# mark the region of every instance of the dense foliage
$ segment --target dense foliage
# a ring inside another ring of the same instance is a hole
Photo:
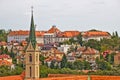
[[[11,30],[7,31],[3,30],[5,29],[0,29],[0,41],[7,41],[7,36],[10,31]]]
[[[23,72],[23,68],[22,68],[18,66],[15,67],[15,69],[11,69],[10,67],[6,66],[0,66],[0,77],[3,76],[18,75],[19,75]]]

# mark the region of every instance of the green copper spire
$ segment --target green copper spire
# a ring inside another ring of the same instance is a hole
[[[31,42],[34,49],[35,49],[36,44],[36,40],[35,29],[33,16],[33,6],[32,8],[31,6],[32,10],[31,23],[30,27],[29,40],[29,44]]]

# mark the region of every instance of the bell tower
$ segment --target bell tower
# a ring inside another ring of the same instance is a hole
[[[27,46],[25,50],[25,79],[27,80],[28,79],[35,80],[39,78],[39,58],[40,50],[38,48],[36,40],[35,29],[33,15],[33,7],[30,9],[32,9],[31,22],[29,36],[29,38]]]

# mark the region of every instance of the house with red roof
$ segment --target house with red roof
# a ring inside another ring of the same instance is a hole
[[[2,65],[11,66],[12,64],[12,59],[9,55],[5,54],[1,54],[3,55],[0,55],[0,67]]]
[[[77,56],[79,60],[80,57],[82,60],[85,60],[89,62],[95,62],[95,60],[98,56],[99,59],[100,55],[99,51],[93,48],[87,47],[80,47],[82,48],[78,48],[76,54],[76,58]]]

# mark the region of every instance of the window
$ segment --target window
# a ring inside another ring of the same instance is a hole
[[[38,54],[36,54],[36,63],[38,60]]]
[[[36,74],[38,77],[38,67],[36,67]]]
[[[29,62],[32,62],[32,55],[30,53],[29,58]]]
[[[30,68],[30,76],[31,78],[31,74],[32,70],[30,66]]]

